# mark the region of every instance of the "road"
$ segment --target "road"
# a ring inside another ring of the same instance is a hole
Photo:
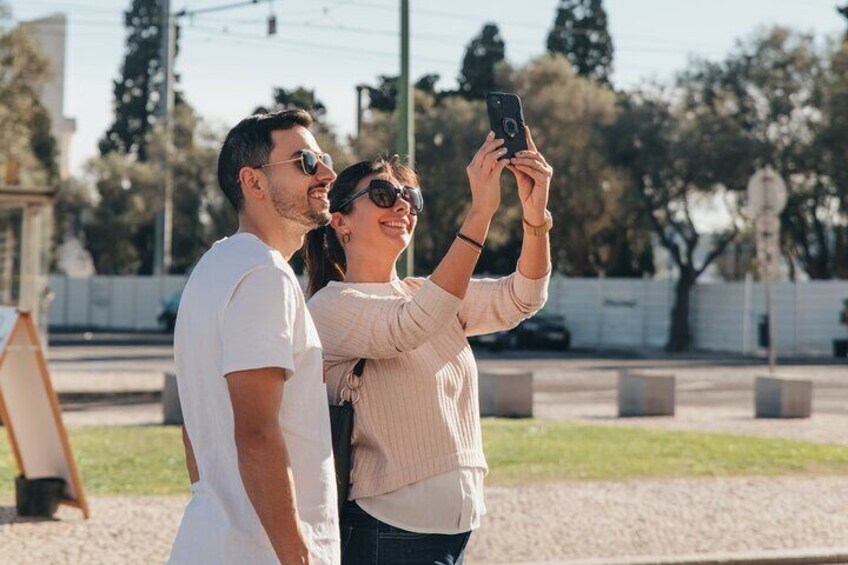
[[[783,375],[809,379],[814,383],[814,415],[810,419],[773,421],[754,419],[754,377],[768,373],[763,360],[701,353],[672,356],[657,351],[637,352],[591,352],[510,351],[495,354],[484,350],[475,350],[480,370],[513,368],[534,371],[534,415],[544,419],[580,421],[594,423],[785,437],[819,442],[848,444],[848,367],[830,359],[783,360],[779,372]],[[49,361],[55,385],[63,397],[68,425],[157,423],[162,420],[157,394],[162,389],[162,374],[172,369],[173,352],[170,335],[161,334],[62,334],[50,337]],[[620,372],[636,370],[677,376],[676,416],[672,418],[620,419],[616,417],[617,377]],[[98,392],[112,391],[113,399],[98,397]]]

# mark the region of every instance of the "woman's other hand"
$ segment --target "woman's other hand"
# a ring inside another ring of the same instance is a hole
[[[525,131],[528,149],[517,153],[515,157],[509,160],[509,168],[515,176],[519,190],[519,195],[523,210],[524,220],[532,225],[542,225],[546,222],[545,214],[548,204],[551,178],[553,174],[552,168],[537,149],[532,139],[529,128],[525,126]]]
[[[501,197],[500,178],[503,169],[509,165],[509,160],[500,158],[506,153],[506,149],[502,147],[505,140],[495,138],[494,132],[490,132],[466,169],[472,194],[472,211],[480,213],[489,217],[493,216],[500,206]]]

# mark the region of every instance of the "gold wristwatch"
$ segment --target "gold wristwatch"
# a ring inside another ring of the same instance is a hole
[[[524,232],[536,236],[542,236],[548,233],[552,229],[553,223],[552,217],[549,211],[545,210],[544,214],[545,218],[545,223],[539,226],[532,225],[522,218],[524,227]]]

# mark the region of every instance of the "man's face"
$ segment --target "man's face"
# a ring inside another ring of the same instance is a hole
[[[307,231],[327,224],[330,220],[328,192],[330,185],[336,178],[334,171],[320,162],[314,175],[306,175],[299,157],[305,149],[320,155],[321,150],[311,132],[301,126],[296,126],[287,130],[278,130],[271,132],[274,145],[269,157],[269,163],[292,160],[291,162],[278,164],[263,169],[269,181],[269,195],[275,211],[282,219],[302,225]]]

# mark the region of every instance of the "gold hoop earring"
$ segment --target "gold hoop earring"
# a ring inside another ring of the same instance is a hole
[[[349,232],[342,235],[342,243],[343,245],[347,245],[350,242],[351,236]]]

